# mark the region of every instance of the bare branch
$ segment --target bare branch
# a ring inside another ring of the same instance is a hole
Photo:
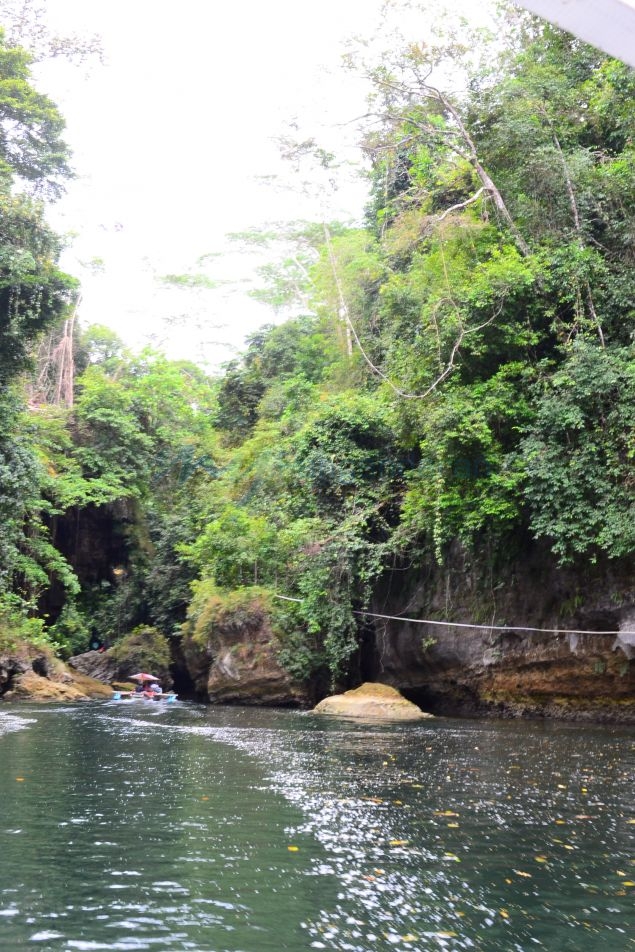
[[[488,191],[485,186],[481,186],[473,196],[463,202],[457,203],[446,210],[444,213],[437,217],[436,221],[442,221],[450,214],[455,211],[466,207],[476,202],[484,191]]]

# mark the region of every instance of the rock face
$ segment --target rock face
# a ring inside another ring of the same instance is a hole
[[[433,717],[406,699],[393,687],[380,683],[364,683],[359,687],[341,694],[328,697],[321,701],[314,709],[315,713],[364,719],[395,721],[417,721]]]
[[[411,575],[399,592],[378,592],[373,611],[383,614],[466,622],[483,621],[482,628],[455,628],[418,624],[398,618],[377,620],[374,631],[368,635],[362,654],[362,676],[390,683],[427,710],[441,714],[548,717],[635,724],[635,635],[627,633],[635,631],[635,566],[597,566],[583,578],[572,570],[558,569],[534,550],[534,557],[499,573],[496,588],[474,569],[457,561],[420,579]],[[553,633],[522,631],[527,627],[560,629]],[[562,629],[588,629],[598,634],[569,634]],[[510,628],[503,632],[489,628],[486,622]]]
[[[114,646],[106,650],[93,650],[71,657],[68,662],[71,668],[105,684],[128,683],[132,674],[138,671],[149,671],[158,677],[164,690],[171,690],[173,684],[170,672],[170,646],[167,638],[160,632],[149,626],[140,626],[125,636]]]
[[[295,686],[276,661],[273,643],[264,630],[257,634],[256,639],[245,643],[219,645],[209,672],[207,683],[208,699],[213,703],[251,703],[276,706],[301,704],[303,697],[301,690]]]
[[[107,651],[100,652],[92,650],[73,657],[69,660],[70,667],[82,674],[105,684],[111,683],[115,678],[117,674],[117,664]]]
[[[0,656],[0,697],[1,701],[24,700],[59,701],[75,701],[112,696],[112,690],[99,682],[82,674],[71,671],[48,650],[28,645],[22,645],[3,652]]]
[[[308,700],[306,691],[283,670],[276,658],[276,643],[265,612],[253,609],[248,613],[210,626],[204,646],[200,645],[200,639],[186,634],[183,643],[183,655],[198,696],[215,704],[230,704],[280,706],[304,706]]]

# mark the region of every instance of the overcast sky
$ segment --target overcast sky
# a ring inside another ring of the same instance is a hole
[[[227,250],[225,235],[281,219],[321,216],[315,200],[303,199],[291,169],[281,163],[275,141],[287,121],[298,115],[304,128],[345,152],[346,122],[363,110],[364,93],[361,84],[339,69],[344,40],[352,34],[373,32],[381,0],[325,0],[313,5],[290,0],[236,0],[226,3],[185,0],[170,5],[144,0],[117,0],[89,3],[76,0],[47,0],[52,24],[61,30],[101,35],[106,64],[75,68],[57,61],[40,67],[40,87],[56,100],[64,114],[78,178],[52,214],[56,229],[75,236],[63,266],[81,277],[84,290],[81,316],[84,323],[107,323],[134,346],[152,337],[173,357],[187,356],[216,365],[229,358],[247,334],[272,316],[246,295],[254,264],[233,254],[210,259],[213,276],[230,282],[218,290],[192,293],[166,289],[157,277],[189,270],[200,256]],[[352,220],[362,214],[365,186],[346,186],[328,198],[330,215]],[[273,188],[262,180],[271,175],[285,178],[286,189]],[[101,261],[96,274],[87,265]]]

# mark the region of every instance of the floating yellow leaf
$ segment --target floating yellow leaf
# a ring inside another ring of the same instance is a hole
[[[631,887],[635,886],[635,882],[629,880],[625,880],[621,885],[629,887]]]
[[[294,845],[288,845],[287,847],[288,851],[295,852],[299,850],[299,847]]]
[[[530,874],[527,872],[522,871],[514,869],[513,871],[517,876],[525,878],[532,878],[532,874]]]
[[[456,932],[450,931],[443,931],[433,934],[437,937],[455,937],[458,935]]]
[[[410,934],[406,934],[408,935],[401,936],[402,941],[407,942],[413,942],[417,940],[417,936]]]
[[[506,909],[502,909],[498,912],[500,912],[500,916],[504,918],[505,919],[509,919],[509,914],[507,910]]]
[[[391,840],[389,844],[389,845],[394,847],[399,846],[403,846],[408,844],[408,840]]]
[[[23,777],[16,777],[16,782],[24,782],[25,778]]]
[[[548,862],[547,857],[543,856],[538,856],[534,857],[535,861],[539,863],[546,863]]]
[[[450,822],[452,823],[448,823],[447,826],[449,828],[459,828],[459,824],[455,822]]]
[[[444,811],[435,811],[434,815],[438,816],[449,817],[454,817],[459,816],[459,814],[455,812],[448,810]]]

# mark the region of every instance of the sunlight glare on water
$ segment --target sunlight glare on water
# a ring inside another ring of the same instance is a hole
[[[98,703],[76,707],[15,705],[0,711],[0,948],[5,952],[31,947],[40,950],[192,950],[196,952],[264,952],[268,950],[481,950],[491,952],[540,948],[569,952],[635,950],[635,810],[632,795],[635,772],[635,733],[632,729],[535,723],[438,720],[410,726],[374,726],[285,711],[210,708],[185,704],[155,712],[119,703]]]

